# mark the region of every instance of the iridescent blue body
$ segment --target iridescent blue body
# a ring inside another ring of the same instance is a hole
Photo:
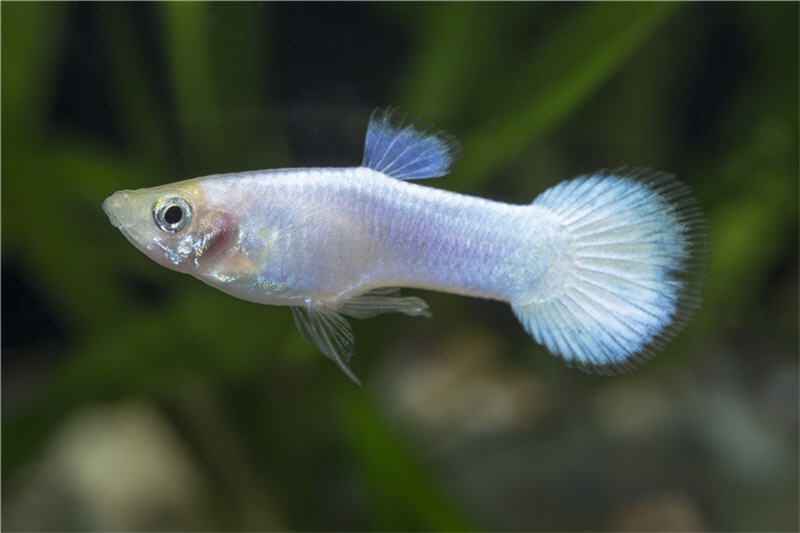
[[[355,379],[346,364],[352,352],[352,334],[344,316],[363,318],[388,311],[427,316],[427,306],[420,298],[399,296],[398,287],[414,287],[507,301],[533,337],[569,362],[588,369],[620,368],[673,334],[697,302],[692,272],[703,246],[701,217],[686,187],[667,175],[640,171],[598,173],[558,184],[527,205],[512,205],[422,186],[406,180],[444,176],[455,160],[455,144],[442,134],[423,132],[393,120],[391,113],[376,112],[369,125],[363,165],[350,168],[280,169],[208,176],[149,189],[116,192],[103,205],[111,220],[139,249],[166,267],[188,273],[229,294],[252,302],[290,306],[301,334]]]
[[[219,275],[212,269],[206,276],[224,278],[227,285],[219,288],[251,301],[288,306],[308,298],[334,306],[370,289],[385,287],[416,287],[509,301],[533,289],[536,267],[543,271],[554,235],[546,212],[534,206],[516,206],[426,187],[392,178],[366,167],[346,168],[292,169],[227,175],[203,179],[206,196],[239,198],[241,226],[247,235],[241,242],[249,257],[258,258],[256,271],[229,281],[225,272]],[[282,287],[285,291],[253,292],[253,286]],[[269,209],[247,198],[269,198]],[[264,238],[257,230],[270,227],[270,237]]]

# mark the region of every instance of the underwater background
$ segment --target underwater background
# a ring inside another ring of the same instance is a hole
[[[3,3],[2,13],[2,521],[4,530],[798,530],[798,4],[603,4],[417,4]],[[145,187],[220,172],[293,166],[358,165],[371,109],[392,104],[460,139],[464,155],[452,174],[424,184],[513,203],[527,203],[551,184],[601,168],[645,166],[672,172],[692,187],[707,217],[711,250],[703,306],[667,349],[629,375],[595,376],[567,368],[526,334],[505,304],[415,290],[431,305],[431,320],[392,315],[353,323],[357,344],[353,367],[365,384],[357,388],[332,363],[300,340],[287,309],[242,302],[154,263],[132,247],[101,212],[100,202],[116,189]]]

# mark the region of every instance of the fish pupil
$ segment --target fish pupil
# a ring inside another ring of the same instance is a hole
[[[164,213],[164,220],[169,224],[174,224],[179,223],[183,216],[183,212],[180,206],[174,205],[168,208]]]
[[[180,197],[171,197],[157,200],[153,206],[153,217],[158,228],[165,232],[172,233],[176,233],[184,229],[189,223],[192,217],[192,209],[190,204],[184,199]]]

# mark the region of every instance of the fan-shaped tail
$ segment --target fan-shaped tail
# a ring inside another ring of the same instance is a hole
[[[558,184],[538,197],[532,204],[547,211],[561,229],[564,245],[553,265],[530,296],[512,302],[512,308],[528,332],[540,343],[572,365],[598,371],[624,369],[633,361],[658,349],[681,328],[700,301],[700,276],[706,245],[703,219],[688,187],[669,175],[634,170],[588,175]]]

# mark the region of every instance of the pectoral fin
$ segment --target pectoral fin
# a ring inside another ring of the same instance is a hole
[[[346,319],[336,312],[323,308],[315,308],[310,306],[302,307],[292,306],[290,308],[297,328],[303,340],[307,343],[315,347],[327,357],[334,361],[345,374],[357,384],[361,385],[360,381],[346,364],[353,355],[354,340],[351,328]]]

